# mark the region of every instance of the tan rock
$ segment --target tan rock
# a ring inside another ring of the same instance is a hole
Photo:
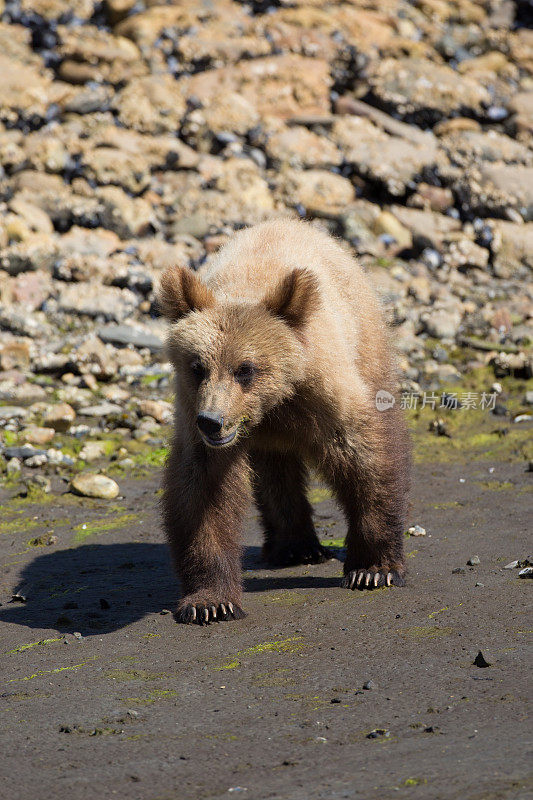
[[[342,154],[335,144],[325,137],[316,134],[305,127],[298,125],[288,127],[281,124],[278,129],[267,135],[266,150],[271,159],[297,168],[308,167],[324,167],[332,165],[339,165],[342,161]]]
[[[406,185],[417,177],[424,168],[433,165],[437,158],[437,144],[433,135],[428,133],[424,142],[411,142],[399,136],[391,136],[378,128],[369,120],[362,117],[346,116],[339,118],[333,126],[331,136],[344,153],[345,159],[353,164],[361,175],[385,184],[390,194],[401,195],[405,192]]]
[[[30,342],[26,340],[14,340],[0,345],[0,368],[3,370],[23,369],[29,366],[31,358],[31,353]]]
[[[52,234],[54,230],[50,217],[42,209],[28,201],[21,194],[17,194],[9,201],[8,205],[9,209],[22,218],[26,223],[32,232],[45,234]]]
[[[500,220],[492,220],[488,222],[492,226],[493,236],[492,248],[493,254],[493,268],[496,275],[501,278],[508,278],[514,275],[519,276],[527,270],[533,270],[533,222],[522,224],[516,224]]]
[[[100,459],[105,456],[105,447],[102,442],[94,441],[88,441],[79,452],[79,457],[80,459],[89,463]]]
[[[45,424],[57,431],[66,431],[75,420],[76,414],[72,406],[67,403],[58,403],[47,410],[43,417]]]
[[[472,79],[460,75],[449,66],[434,63],[424,59],[385,59],[377,62],[369,78],[370,85],[374,93],[384,104],[393,106],[402,115],[420,122],[429,121],[436,121],[466,109],[476,113],[481,113],[484,106],[490,104],[491,100],[489,92]]]
[[[93,25],[86,24],[80,27],[58,26],[58,34],[60,38],[59,53],[64,59],[63,64],[68,63],[71,71],[71,77],[76,77],[76,72],[72,73],[73,64],[79,64],[87,69],[92,70],[92,80],[104,80],[114,83],[122,83],[133,78],[146,74],[147,68],[143,61],[138,47],[130,39],[112,34]],[[64,79],[68,77],[63,67],[61,74]]]
[[[392,236],[402,248],[411,248],[413,242],[411,232],[391,213],[387,211],[382,211],[376,219],[373,226],[374,232],[378,235],[386,234]]]
[[[141,193],[150,183],[150,174],[147,164],[139,157],[112,147],[99,147],[85,153],[83,158],[84,172],[87,178],[96,181],[99,185],[118,184],[133,193]]]
[[[125,239],[131,237],[142,236],[147,233],[153,220],[153,215],[151,205],[141,198],[133,198],[126,194],[119,186],[106,186],[96,190],[95,194],[101,200],[103,207],[101,217],[102,225],[115,232],[120,238]]]
[[[58,256],[58,248],[56,239],[48,234],[32,234],[23,241],[8,246],[0,250],[0,268],[13,275],[30,270],[46,270],[51,268]]]
[[[54,437],[56,432],[54,428],[32,425],[24,428],[23,433],[26,442],[36,445],[44,445],[49,443]]]
[[[80,495],[90,497],[105,499],[115,499],[119,494],[119,486],[114,480],[104,475],[96,474],[82,473],[73,478],[70,485],[73,492]]]
[[[36,13],[48,20],[56,20],[63,15],[73,14],[80,19],[87,20],[94,14],[94,0],[21,0],[20,5],[23,11]]]
[[[509,103],[509,109],[514,115],[512,122],[516,128],[518,138],[528,144],[533,138],[533,90],[516,93]]]
[[[80,372],[85,373],[90,373],[101,378],[110,378],[115,374],[116,370],[110,349],[95,335],[91,335],[77,347],[73,354]]]
[[[197,97],[206,108],[219,97],[227,93],[236,93],[251,103],[261,115],[269,115],[283,119],[302,114],[326,114],[329,110],[329,90],[331,83],[329,67],[326,61],[292,54],[243,61],[236,65],[200,72],[190,78],[183,78],[178,82],[183,93],[188,97]]]
[[[337,217],[355,198],[355,191],[351,182],[343,177],[325,170],[314,169],[305,171],[287,170],[283,175],[280,182],[282,195],[286,203],[293,206],[302,205],[307,213],[328,217]]]
[[[461,222],[450,217],[429,211],[425,211],[394,205],[390,209],[394,215],[411,233],[415,244],[419,247],[430,246],[437,250],[441,249],[444,240],[450,233],[461,230]]]
[[[186,104],[182,85],[169,74],[163,74],[133,79],[116,96],[113,105],[117,111],[119,120],[127,127],[146,133],[158,134],[179,129],[186,109]]]
[[[462,117],[455,117],[455,118],[443,120],[433,127],[433,132],[438,136],[446,136],[457,132],[470,131],[481,131],[481,126],[477,121],[473,119]]]
[[[172,405],[169,403],[164,401],[146,400],[139,401],[139,410],[142,415],[153,417],[158,422],[162,424],[167,423],[172,419],[173,409]]]

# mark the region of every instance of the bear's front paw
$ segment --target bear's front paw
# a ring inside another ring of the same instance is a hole
[[[213,622],[242,619],[246,615],[242,608],[237,604],[228,600],[211,602],[209,599],[204,598],[200,599],[195,595],[191,595],[183,598],[178,605],[174,615],[177,622],[188,624],[193,624],[206,625]]]
[[[385,586],[405,586],[405,579],[397,569],[377,568],[372,567],[350,570],[344,577],[341,585],[345,588],[353,590],[375,589]]]

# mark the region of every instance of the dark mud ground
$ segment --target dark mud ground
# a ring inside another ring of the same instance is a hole
[[[252,798],[368,798],[411,797],[480,799],[533,797],[527,748],[528,602],[531,583],[503,565],[530,555],[527,534],[531,519],[530,474],[521,463],[472,462],[468,465],[425,463],[415,469],[411,519],[428,529],[426,538],[406,538],[410,579],[406,588],[355,593],[339,588],[340,562],[272,571],[263,569],[259,561],[260,533],[253,513],[247,527],[245,556],[246,620],[201,627],[177,625],[169,613],[178,594],[160,527],[157,503],[158,473],[121,483],[124,498],[109,503],[65,496],[12,501],[5,490],[0,525],[3,572],[0,613],[3,689],[0,698],[2,796],[11,800],[112,797],[152,800],[196,800],[237,795]],[[316,487],[312,492],[321,537],[337,545],[345,527],[327,492]],[[480,669],[472,663],[480,648],[492,666]],[[52,530],[59,540],[52,546],[37,546]],[[17,590],[28,598],[25,603],[8,601]],[[481,565],[471,568],[465,563],[474,553]]]

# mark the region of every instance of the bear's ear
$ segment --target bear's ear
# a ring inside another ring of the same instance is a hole
[[[282,319],[293,328],[298,329],[303,327],[316,309],[319,303],[319,290],[317,278],[307,269],[296,268],[282,279],[278,285],[264,298],[264,303],[269,311]]]
[[[186,267],[173,267],[166,270],[161,277],[158,294],[158,299],[163,313],[170,321],[176,321],[192,311],[212,307],[215,303],[215,298],[212,292],[192,270]]]

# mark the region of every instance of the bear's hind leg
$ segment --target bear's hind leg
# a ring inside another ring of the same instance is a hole
[[[275,566],[286,566],[304,563],[319,563],[327,560],[330,556],[320,543],[316,534],[312,519],[312,510],[306,496],[307,478],[307,471],[303,462],[294,455],[255,451],[251,454],[254,494],[264,527],[265,537],[262,554],[265,560]]]

